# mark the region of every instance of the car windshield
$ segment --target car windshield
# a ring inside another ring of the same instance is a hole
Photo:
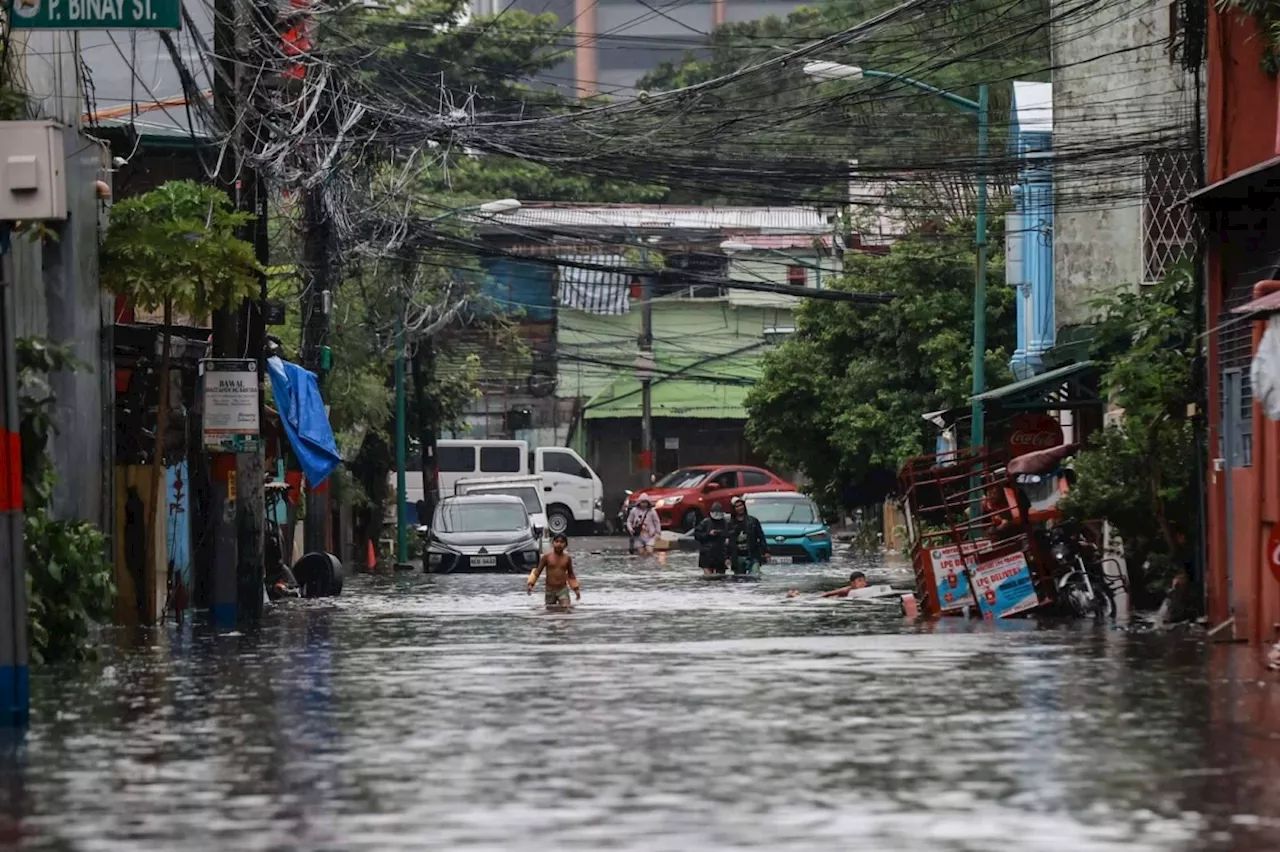
[[[817,509],[811,501],[799,499],[780,499],[776,500],[758,500],[748,501],[748,511],[763,524],[772,523],[786,523],[809,524],[819,523]]]
[[[436,515],[436,529],[445,533],[468,533],[510,531],[521,530],[528,526],[527,515],[521,506],[509,503],[465,502],[448,502],[441,505]]]
[[[677,470],[660,479],[654,486],[658,488],[693,488],[698,486],[707,478],[709,470],[692,468]]]
[[[537,492],[533,486],[494,486],[481,489],[473,489],[470,494],[485,494],[506,495],[520,498],[524,504],[526,510],[530,515],[542,513],[543,509]]]

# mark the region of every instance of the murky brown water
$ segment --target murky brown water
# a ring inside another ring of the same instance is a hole
[[[761,584],[703,583],[688,555],[655,562],[580,554],[585,600],[572,615],[547,615],[515,576],[353,578],[337,602],[308,602],[274,610],[260,634],[212,636],[176,628],[87,668],[43,673],[33,683],[34,721],[24,747],[11,749],[0,776],[0,848],[71,850],[641,850],[651,852],[755,848],[771,850],[1275,850],[1280,841],[1280,685],[1254,668],[1249,651],[1076,624],[904,624],[891,609],[839,601],[785,600],[787,587],[820,591],[838,585],[851,566],[772,568]],[[906,582],[906,575],[872,565],[872,579]]]

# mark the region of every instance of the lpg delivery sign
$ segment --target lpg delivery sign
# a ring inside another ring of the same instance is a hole
[[[992,543],[985,539],[966,545],[966,552],[963,559],[959,547],[955,545],[931,548],[928,552],[934,583],[940,613],[958,611],[972,605],[973,601],[969,585],[968,569],[975,566],[977,553],[991,549]]]
[[[1040,603],[1025,554],[1019,551],[979,562],[969,569],[973,593],[983,617],[987,619],[1007,617],[1036,608]]]

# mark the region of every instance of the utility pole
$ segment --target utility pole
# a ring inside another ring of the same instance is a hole
[[[434,345],[431,337],[425,337],[419,343],[412,362],[412,375],[415,391],[415,404],[418,410],[424,509],[419,518],[419,523],[429,524],[439,500],[437,452],[438,428],[438,413],[434,394],[427,392],[434,380],[436,367]]]
[[[209,453],[209,480],[211,488],[208,510],[212,526],[210,570],[210,610],[214,624],[226,626],[236,622],[238,597],[237,586],[238,544],[236,530],[237,467],[235,453]],[[237,0],[214,0],[213,35],[215,62],[212,85],[214,105],[222,129],[229,130],[237,125],[239,85],[237,30]],[[233,358],[239,355],[237,314],[231,309],[214,311],[212,318],[212,354],[214,358]],[[222,161],[219,182],[234,202],[239,203],[239,151],[234,142]]]
[[[303,294],[303,332],[301,357],[302,365],[316,374],[320,390],[324,391],[325,366],[323,356],[327,342],[331,296],[331,260],[330,256],[331,226],[323,186],[318,185],[304,191],[304,257],[309,280]],[[306,518],[304,532],[304,552],[309,553],[331,551],[326,533],[329,510],[328,489],[316,491],[309,482],[306,494]]]
[[[642,277],[641,333],[639,340],[640,358],[647,362],[641,376],[642,410],[642,470],[644,477],[642,488],[647,488],[653,483],[654,463],[654,443],[652,423],[652,401],[651,392],[653,372],[652,349],[653,345],[652,322],[652,306],[653,290],[651,277],[647,274]],[[648,273],[648,248],[642,243],[640,249],[642,267]]]
[[[26,576],[24,562],[24,512],[17,376],[12,264],[8,253],[10,222],[0,222],[0,668],[0,727],[25,727],[29,717]]]

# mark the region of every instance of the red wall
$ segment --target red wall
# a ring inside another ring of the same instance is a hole
[[[1224,622],[1234,608],[1238,636],[1258,641],[1275,639],[1275,626],[1280,620],[1280,589],[1267,568],[1266,538],[1277,521],[1277,506],[1280,501],[1280,481],[1275,474],[1280,465],[1280,425],[1265,419],[1255,404],[1253,416],[1253,466],[1228,473],[1210,467],[1208,520],[1209,530],[1209,613],[1212,624]],[[1235,13],[1219,14],[1214,3],[1209,5],[1207,180],[1210,185],[1280,154],[1280,127],[1277,122],[1277,81],[1261,70],[1262,42],[1251,18]],[[1208,249],[1208,321],[1215,328],[1229,290],[1243,268],[1239,260],[1251,233],[1266,234],[1265,213],[1232,212],[1211,222]],[[1210,457],[1217,457],[1220,436],[1219,335],[1209,334],[1209,391]],[[1232,583],[1228,595],[1227,536],[1232,534]],[[1233,519],[1226,517],[1228,477],[1233,493]],[[1267,278],[1267,271],[1259,269],[1258,278]]]

